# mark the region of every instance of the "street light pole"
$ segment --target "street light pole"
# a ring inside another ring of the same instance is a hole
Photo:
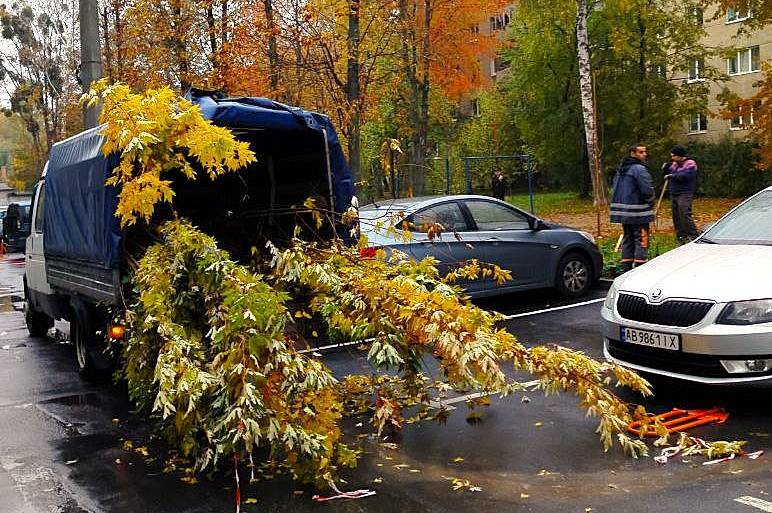
[[[98,0],[79,0],[81,61],[80,72],[81,83],[84,92],[88,91],[92,83],[100,79],[102,74],[101,55],[99,32]],[[83,116],[84,128],[88,129],[97,126],[100,109],[99,104],[93,107],[84,109]]]

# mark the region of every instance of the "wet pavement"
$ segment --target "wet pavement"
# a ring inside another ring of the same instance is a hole
[[[604,454],[594,431],[597,423],[584,417],[571,396],[544,396],[535,392],[504,399],[493,398],[491,406],[482,410],[482,422],[467,423],[467,409],[460,402],[445,424],[428,423],[408,425],[398,436],[385,440],[362,438],[364,453],[356,470],[345,473],[346,489],[371,488],[378,495],[354,501],[312,502],[313,491],[283,478],[251,484],[245,468],[241,471],[243,511],[430,512],[587,512],[699,511],[703,513],[760,510],[733,500],[744,495],[772,502],[772,467],[768,463],[771,453],[756,460],[741,459],[704,467],[700,458],[676,459],[661,467],[650,458],[632,460],[615,448]],[[28,337],[19,308],[22,268],[10,258],[0,259],[0,468],[0,513],[158,512],[235,512],[233,474],[226,471],[187,485],[182,471],[164,472],[163,444],[149,436],[147,420],[132,413],[123,388],[107,384],[89,385],[78,379],[73,348],[67,343]],[[537,292],[486,300],[480,304],[513,316],[504,324],[526,344],[557,342],[600,357],[601,347],[598,329],[599,302],[534,314],[530,312],[567,305],[552,294]],[[726,425],[700,428],[693,434],[709,439],[748,439],[750,450],[771,449],[772,415],[766,407],[769,392],[665,384],[658,398],[645,403],[654,412],[672,408],[724,406],[731,413]],[[362,352],[353,347],[325,352],[324,359],[338,375],[369,369]],[[352,438],[368,430],[350,423]],[[604,296],[602,287],[581,303]],[[124,450],[125,441],[131,441],[134,449]],[[148,457],[138,449],[148,446]]]

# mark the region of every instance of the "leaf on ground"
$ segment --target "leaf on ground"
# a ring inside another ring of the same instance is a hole
[[[541,427],[545,424],[542,422],[536,422],[535,424],[534,422],[534,427]]]
[[[527,493],[521,492],[520,494],[520,498],[525,499],[530,497],[531,496]]]
[[[466,417],[466,421],[470,423],[477,423],[482,422],[482,414],[478,412],[471,412],[473,413],[469,413]]]
[[[190,475],[182,477],[179,480],[189,485],[194,485],[198,483],[197,477]]]
[[[248,498],[244,500],[245,505],[246,504],[255,504],[258,502],[257,499],[253,498]]]
[[[373,479],[372,482],[376,484],[379,484],[383,482],[383,478],[381,477],[377,477]]]
[[[453,460],[454,463],[460,463],[464,461],[464,458],[459,456],[460,457],[455,457]]]

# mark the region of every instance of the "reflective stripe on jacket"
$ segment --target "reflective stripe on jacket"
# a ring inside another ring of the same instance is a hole
[[[610,208],[610,219],[611,223],[632,224],[643,224],[650,223],[654,218],[653,206],[654,194],[651,176],[648,170],[642,162],[632,157],[626,157],[619,166],[614,177],[612,189],[612,198]]]

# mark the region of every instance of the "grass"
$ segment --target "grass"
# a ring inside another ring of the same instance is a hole
[[[621,233],[621,225],[610,223],[607,211],[600,212],[600,224],[598,214],[590,199],[581,198],[577,192],[535,192],[534,197],[534,208],[535,214],[547,220],[586,231],[593,234],[604,257],[604,276],[611,277],[618,275],[620,254],[613,250]],[[649,258],[653,258],[678,246],[673,230],[669,199],[665,198],[661,205],[657,225],[652,227],[650,239]],[[730,198],[696,198],[693,207],[693,215],[698,229],[708,223],[715,221],[739,203],[742,199]],[[508,202],[530,212],[529,194],[507,195]]]
[[[590,200],[582,198],[575,192],[536,192],[534,195],[534,211],[541,216],[548,216],[549,214],[570,212],[577,213],[593,213],[595,210]],[[526,211],[530,211],[530,202],[529,195],[527,193],[506,196],[506,201]]]
[[[613,278],[621,273],[621,254],[615,250],[617,239],[608,237],[598,240],[598,246],[603,256],[603,277]],[[661,233],[650,236],[650,245],[648,254],[650,259],[665,253],[679,246],[677,240],[673,234]]]

